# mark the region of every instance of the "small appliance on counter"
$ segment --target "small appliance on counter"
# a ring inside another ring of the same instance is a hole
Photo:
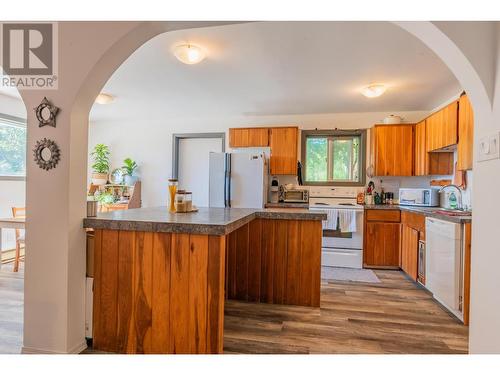
[[[413,206],[417,206],[436,207],[440,205],[439,194],[439,190],[430,188],[399,188],[399,204],[402,205]]]
[[[285,203],[308,203],[309,201],[309,190],[305,189],[289,188],[285,187],[283,190],[282,197],[282,201]]]
[[[278,203],[279,201],[279,181],[277,177],[273,177],[272,179],[271,186],[271,193],[270,202],[273,203]]]

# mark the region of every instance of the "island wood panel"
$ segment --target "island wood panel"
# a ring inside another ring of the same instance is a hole
[[[283,220],[257,219],[228,235],[227,246],[227,255],[228,259],[227,270],[227,298],[232,299],[260,302],[309,306],[319,307],[321,259],[321,221]],[[246,286],[246,291],[240,288]],[[243,243],[246,238],[247,244]],[[256,264],[260,267],[258,271]]]
[[[225,240],[224,236],[196,235],[106,230],[96,230],[94,296],[94,322],[93,345],[96,350],[123,353],[221,353],[223,346],[223,331]]]
[[[467,170],[472,169],[473,161],[473,142],[474,122],[474,118],[472,106],[467,96],[462,94],[459,101],[458,130],[457,162],[457,170]]]
[[[259,219],[250,221],[249,226],[249,236],[248,257],[249,261],[248,266],[248,296],[247,294],[248,301],[256,302],[260,301],[261,278],[262,264],[262,221]]]

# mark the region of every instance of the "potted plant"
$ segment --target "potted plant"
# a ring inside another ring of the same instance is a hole
[[[109,159],[110,153],[108,146],[103,144],[97,144],[91,154],[94,163],[93,163],[92,167],[93,171],[92,178],[92,184],[100,186],[106,184],[108,180],[109,171],[110,167]]]
[[[115,203],[115,197],[110,192],[104,191],[98,191],[94,196],[101,206],[102,207],[107,207],[112,204]]]
[[[137,163],[130,158],[126,158],[123,162],[124,162],[124,166],[122,168],[124,172],[125,182],[126,185],[131,186],[137,181],[137,176],[133,175],[138,166]]]

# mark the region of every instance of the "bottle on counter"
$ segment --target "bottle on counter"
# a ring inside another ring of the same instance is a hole
[[[452,209],[457,209],[457,200],[456,196],[454,192],[451,192],[449,196],[449,207]]]
[[[177,190],[178,184],[178,180],[173,178],[168,180],[169,198],[169,211],[173,213],[176,212],[175,205],[175,198]]]

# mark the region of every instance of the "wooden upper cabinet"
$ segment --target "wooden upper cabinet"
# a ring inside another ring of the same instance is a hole
[[[417,176],[427,175],[428,169],[428,155],[426,145],[426,120],[420,122],[415,125],[415,158],[414,175]]]
[[[474,119],[473,110],[470,101],[466,95],[461,95],[459,102],[458,127],[458,141],[457,164],[457,170],[465,170],[472,169],[473,153],[473,135]]]
[[[441,150],[457,144],[458,138],[458,101],[455,101],[450,104],[426,119],[426,139],[427,151],[432,151]]]
[[[372,146],[374,175],[379,176],[413,176],[414,134],[414,124],[399,124],[397,125],[375,125],[371,136],[373,137]]]
[[[431,175],[448,175],[453,174],[453,163],[454,159],[453,152],[440,152],[428,153],[426,145],[426,139],[427,127],[426,120],[424,120],[415,125],[415,156],[414,175],[416,176]]]
[[[229,146],[234,148],[241,147],[265,147],[269,146],[269,128],[229,128]]]
[[[273,175],[295,175],[297,171],[297,154],[298,132],[298,127],[279,127],[270,129],[270,145],[271,149],[270,168],[270,173]]]

